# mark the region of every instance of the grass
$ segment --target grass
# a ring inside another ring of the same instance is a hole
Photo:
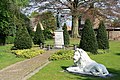
[[[80,40],[79,38],[73,39],[75,38],[70,38],[70,46],[73,46],[73,44],[79,44]],[[46,45],[54,45],[54,39],[49,39],[51,40],[47,40],[45,41]]]
[[[12,49],[10,48],[14,45],[12,44],[8,44],[10,45],[0,46],[0,70],[10,65],[20,61],[25,60],[25,58],[20,58],[19,56],[19,58],[15,56],[17,55],[12,54],[10,49]],[[53,45],[54,45],[54,39],[50,40],[45,41],[46,45],[50,45],[48,44]],[[34,45],[33,48],[38,48],[39,50],[39,45]],[[73,40],[70,42],[75,42],[79,39],[75,40],[77,39]]]
[[[54,39],[49,39],[51,40],[46,40],[45,43],[47,45],[54,45]]]
[[[7,45],[5,46],[0,46],[0,69],[2,69],[6,67],[19,61],[21,61],[25,59],[23,58],[17,58],[13,53],[12,55],[10,48],[11,50],[12,45]]]
[[[96,77],[81,75],[77,75],[66,72],[63,72],[64,69],[69,66],[73,64],[73,61],[71,60],[64,60],[54,61],[52,62],[41,70],[36,74],[29,79],[27,80],[120,80],[120,61],[119,63],[120,57],[120,41],[110,41],[110,49],[108,53],[104,54],[92,55],[91,53],[90,56],[91,58],[99,63],[101,63],[105,65],[110,73],[114,76],[112,77],[104,78]]]

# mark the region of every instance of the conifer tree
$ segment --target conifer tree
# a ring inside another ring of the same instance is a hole
[[[63,31],[64,41],[64,45],[67,46],[70,44],[69,34],[67,30],[67,27],[66,22],[63,27]]]
[[[95,33],[92,27],[92,24],[89,19],[86,19],[84,27],[82,31],[82,34],[79,47],[86,51],[88,51],[94,54],[98,53],[97,52],[98,47],[97,42],[95,35]]]
[[[97,36],[98,48],[101,49],[109,49],[109,41],[107,35],[106,29],[103,21],[101,21],[99,25],[99,27],[97,31]]]
[[[23,26],[19,28],[16,34],[16,37],[14,41],[14,47],[18,49],[30,49],[32,46],[32,40],[25,26]]]
[[[42,43],[43,45],[45,40],[44,35],[39,23],[38,22],[36,30],[33,41],[34,41],[34,44],[40,45]]]

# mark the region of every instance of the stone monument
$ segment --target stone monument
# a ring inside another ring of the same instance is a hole
[[[55,40],[54,43],[55,41],[54,46],[56,48],[64,48],[64,40],[62,26],[61,15],[58,11],[56,16],[57,18],[57,30],[55,30],[54,34],[55,32]]]
[[[69,72],[78,73],[83,74],[96,76],[105,77],[109,75],[109,73],[105,66],[102,64],[97,63],[96,61],[92,60],[84,50],[77,48],[75,51],[73,58],[74,60],[74,66],[68,67],[66,70]]]
[[[63,30],[61,28],[59,29],[54,32],[55,34],[55,48],[63,48],[64,47],[64,43]]]

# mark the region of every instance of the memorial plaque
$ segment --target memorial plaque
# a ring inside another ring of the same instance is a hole
[[[63,48],[64,46],[64,41],[63,34],[63,30],[56,30],[55,33],[55,48]]]

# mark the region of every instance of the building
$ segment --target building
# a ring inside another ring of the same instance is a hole
[[[40,19],[40,16],[35,16],[34,18],[30,18],[30,24],[34,32],[35,31],[36,31],[37,26],[38,22],[39,22],[41,29],[44,30],[44,28],[42,24],[39,19]]]

